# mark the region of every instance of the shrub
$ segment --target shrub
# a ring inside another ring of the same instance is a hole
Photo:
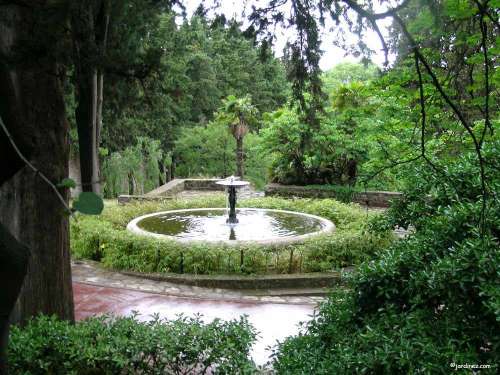
[[[393,241],[393,237],[390,231],[379,233],[370,230],[368,223],[376,218],[376,214],[366,212],[356,205],[346,205],[330,199],[319,200],[301,199],[289,200],[281,198],[258,198],[245,200],[242,204],[247,207],[281,209],[304,212],[324,217],[333,221],[337,227],[335,233],[312,238],[303,243],[286,245],[244,245],[236,246],[216,244],[184,244],[170,240],[161,240],[129,233],[125,228],[129,221],[140,215],[165,210],[200,207],[223,207],[225,203],[224,197],[188,201],[174,200],[162,202],[148,202],[121,206],[115,205],[107,206],[101,217],[95,218],[80,217],[78,221],[72,223],[71,234],[72,253],[74,257],[101,261],[104,266],[111,268],[147,272],[208,274],[221,273],[231,274],[236,273],[252,274],[330,271],[334,269],[359,263],[364,260],[370,259]]]
[[[104,182],[103,188],[104,196],[108,198],[116,197],[120,194],[141,194],[156,188],[160,177],[160,173],[159,164],[164,164],[164,156],[160,146],[160,141],[152,139],[148,137],[137,137],[136,144],[128,147],[124,150],[115,152],[105,159],[102,170]]]
[[[217,319],[205,325],[200,316],[192,318],[181,316],[174,320],[161,320],[157,316],[148,322],[140,322],[136,316],[128,317],[116,317],[104,316],[91,318],[74,324],[52,317],[40,316],[30,321],[23,329],[13,325],[8,351],[10,372],[15,373],[40,374],[153,374],[218,373],[222,374],[253,373],[255,368],[249,357],[251,346],[255,339],[256,333],[245,317],[235,320],[224,322]]]
[[[265,125],[261,131],[262,147],[271,157],[271,172],[273,181],[288,184],[306,185],[311,184],[327,184],[352,185],[356,183],[358,167],[366,159],[368,147],[365,128],[359,126],[359,116],[363,111],[363,105],[359,103],[345,104],[349,101],[360,102],[366,102],[364,85],[358,82],[345,86],[339,87],[337,95],[349,98],[344,104],[327,108],[318,119],[317,125],[312,132],[310,125],[292,108],[282,108],[274,112],[263,115]]]
[[[490,366],[477,371],[482,374],[497,374],[500,361],[500,265],[499,239],[500,203],[492,198],[486,207],[486,218],[482,229],[478,225],[482,208],[479,183],[473,158],[465,157],[447,167],[447,179],[437,178],[424,165],[410,171],[414,181],[405,192],[405,198],[392,208],[387,225],[397,223],[415,226],[416,233],[404,240],[396,242],[375,260],[361,265],[349,281],[350,289],[337,291],[320,309],[315,319],[305,326],[301,335],[285,340],[274,352],[273,366],[278,373],[289,374],[308,373],[331,374],[371,373],[380,374],[446,374],[458,369],[451,364],[463,365],[472,364]],[[499,172],[488,168],[486,173],[491,191],[498,191],[500,184]],[[373,226],[383,227],[380,222]]]

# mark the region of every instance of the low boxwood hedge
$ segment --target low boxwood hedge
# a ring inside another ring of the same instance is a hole
[[[106,267],[121,270],[129,270],[143,272],[209,274],[227,274],[244,273],[249,274],[311,272],[324,272],[356,264],[371,258],[378,252],[387,247],[394,239],[393,234],[389,231],[383,233],[371,231],[369,223],[375,219],[378,214],[367,211],[355,204],[344,204],[331,199],[313,199],[255,198],[240,201],[240,206],[256,208],[269,208],[303,212],[324,217],[335,223],[336,231],[330,234],[318,236],[299,244],[279,245],[246,245],[234,246],[219,244],[184,244],[170,240],[163,240],[132,234],[125,229],[128,222],[137,216],[159,211],[192,208],[225,207],[225,197],[218,197],[188,200],[168,200],[161,202],[148,202],[134,203],[123,206],[108,202],[102,215],[98,217],[81,217],[71,223],[71,245],[73,257],[100,261]]]
[[[125,317],[117,317],[103,316],[90,318],[73,324],[53,317],[39,316],[22,328],[14,325],[11,330],[11,337],[8,349],[9,371],[13,374],[189,374],[248,374],[255,373],[255,365],[250,359],[250,349],[256,337],[256,332],[245,317],[225,322],[216,319],[210,323],[203,323],[201,316],[190,318],[181,316],[173,320],[165,320],[154,317],[152,321],[144,322],[138,321],[137,316]]]

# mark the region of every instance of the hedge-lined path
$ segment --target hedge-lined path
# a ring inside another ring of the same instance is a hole
[[[226,292],[219,291],[217,297],[210,293],[205,294],[198,290],[203,288],[186,288],[194,289],[191,296],[184,292],[184,287],[179,287],[175,294],[169,294],[171,286],[167,285],[160,286],[155,281],[141,282],[129,276],[123,277],[119,274],[107,271],[95,272],[93,277],[88,269],[94,267],[84,267],[80,264],[73,264],[73,287],[76,319],[80,320],[90,316],[108,313],[119,315],[129,315],[136,311],[139,315],[139,319],[148,320],[152,314],[158,314],[163,318],[174,318],[178,313],[190,316],[197,314],[202,314],[206,322],[219,318],[224,320],[235,319],[242,315],[247,315],[249,321],[259,333],[257,340],[252,349],[252,357],[258,365],[264,365],[268,360],[270,353],[266,348],[275,344],[277,340],[282,340],[286,337],[298,333],[300,322],[308,321],[313,314],[318,297],[308,297],[309,303],[305,303],[306,299],[287,299],[272,297],[264,297],[253,299],[243,297],[239,299],[233,298]],[[162,288],[162,292],[154,292],[149,290]]]

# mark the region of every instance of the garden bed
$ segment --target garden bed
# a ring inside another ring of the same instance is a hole
[[[277,274],[319,272],[330,272],[370,259],[393,241],[394,237],[391,231],[382,234],[370,231],[370,223],[378,214],[364,210],[355,204],[344,204],[331,199],[290,199],[266,197],[241,200],[240,205],[246,207],[280,209],[302,212],[320,216],[330,220],[336,225],[336,232],[312,238],[301,243],[284,245],[249,245],[233,246],[221,244],[184,244],[171,240],[161,240],[137,235],[127,231],[126,226],[129,221],[138,216],[153,212],[189,208],[225,207],[224,197],[204,198],[206,199],[184,200],[175,199],[159,202],[139,202],[123,206],[108,204],[100,217],[82,217],[72,222],[71,239],[72,254],[74,258],[90,259],[99,261],[107,268],[149,273],[185,273],[202,275],[211,274]]]

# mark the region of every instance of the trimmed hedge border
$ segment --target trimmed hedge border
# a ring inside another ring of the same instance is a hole
[[[253,274],[291,274],[317,272],[330,272],[361,263],[372,258],[395,240],[391,230],[384,233],[370,230],[369,222],[379,215],[365,210],[354,204],[346,205],[328,198],[323,200],[270,198],[254,198],[242,200],[240,204],[247,207],[258,208],[283,209],[308,213],[330,219],[336,226],[336,232],[315,237],[298,244],[276,245],[253,245],[243,244],[239,246],[203,243],[199,244],[183,244],[170,240],[162,240],[133,234],[126,230],[128,222],[138,216],[154,212],[187,208],[225,207],[225,197],[209,197],[195,200],[172,199],[159,202],[139,202],[126,205],[108,204],[100,217],[82,217],[71,223],[71,244],[73,257],[100,261],[104,267],[120,271],[124,270],[136,272],[155,274],[238,275]]]

